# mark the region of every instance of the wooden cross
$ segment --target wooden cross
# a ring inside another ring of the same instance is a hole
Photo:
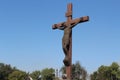
[[[67,77],[68,80],[72,80],[71,79],[72,74],[71,76],[72,62],[72,28],[74,27],[79,23],[85,22],[89,20],[89,16],[85,16],[80,18],[72,19],[72,3],[69,3],[67,6],[67,13],[64,15],[67,17],[67,21],[66,22],[62,22],[57,24],[54,24],[52,27],[53,29],[57,29],[64,30],[64,35],[62,39],[62,45],[65,56],[65,59],[63,61],[66,67],[66,71]]]

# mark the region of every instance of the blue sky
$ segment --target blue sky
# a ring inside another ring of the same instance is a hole
[[[120,63],[120,12],[119,5],[120,1],[118,0],[33,0],[0,0],[0,62],[2,62],[7,64],[11,64],[11,65],[23,70],[28,71],[40,70],[47,67],[59,68],[63,65],[62,61],[64,58],[64,54],[62,50],[62,41],[63,31],[57,30],[52,30],[52,25],[59,22],[65,21],[66,19],[65,15],[67,3],[72,2],[73,4],[73,18],[76,18],[88,15],[90,17],[90,21],[88,22],[77,25],[73,30],[73,63],[77,62],[75,61],[80,61],[81,65],[85,67],[89,74],[90,73],[94,71],[101,65],[110,65],[113,61]]]

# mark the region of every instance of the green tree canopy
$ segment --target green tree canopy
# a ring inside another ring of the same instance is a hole
[[[55,78],[54,74],[55,76],[54,72],[55,74],[55,70],[52,68],[46,68],[42,70],[41,75],[43,80],[53,80]]]
[[[73,80],[86,80],[87,76],[87,72],[84,68],[84,67],[81,66],[79,61],[78,61],[74,64],[72,64],[72,76],[71,76]],[[59,70],[63,73],[61,74],[65,74],[66,73],[65,70],[65,66],[64,66]]]
[[[14,68],[13,68],[9,65],[2,63],[0,63],[0,80],[8,80],[9,73],[10,74],[16,69]]]
[[[105,66],[103,65],[99,67],[97,71],[96,71],[92,74],[91,75],[91,80],[120,80],[120,66],[115,62],[114,62],[109,66]]]
[[[11,80],[24,80],[26,75],[26,73],[22,71],[17,70],[15,71],[14,71],[10,74],[9,75],[8,79]]]
[[[35,71],[30,74],[30,75],[33,79],[34,80],[38,80],[41,74],[41,72],[39,71]]]

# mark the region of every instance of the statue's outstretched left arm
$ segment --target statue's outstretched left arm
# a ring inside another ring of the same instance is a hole
[[[85,22],[89,20],[89,16],[83,16],[85,17],[78,18],[71,21],[71,26],[72,24],[71,28],[72,28],[78,24],[79,23]]]

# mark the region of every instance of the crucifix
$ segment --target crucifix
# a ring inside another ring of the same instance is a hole
[[[62,46],[64,54],[65,54],[65,58],[64,58],[63,62],[66,68],[67,80],[71,80],[71,75],[72,77],[71,73],[72,67],[72,28],[74,27],[79,23],[85,22],[89,20],[89,16],[79,17],[81,18],[72,19],[72,3],[69,3],[67,6],[67,11],[65,15],[67,17],[67,21],[66,22],[62,22],[57,24],[54,24],[52,27],[52,29],[57,29],[64,30],[64,34],[62,40]]]

